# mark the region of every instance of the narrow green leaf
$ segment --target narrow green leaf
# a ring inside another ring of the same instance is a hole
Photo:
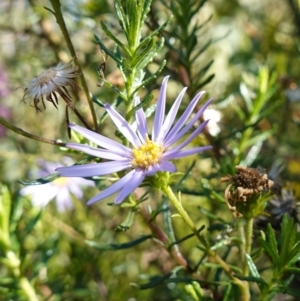
[[[293,267],[289,267],[285,269],[286,272],[295,273],[296,273],[300,274],[300,268]]]
[[[133,209],[129,211],[126,218],[125,219],[117,228],[116,231],[119,232],[124,232],[128,230],[132,226],[134,219],[136,210],[134,209]]]
[[[150,62],[152,62],[154,57],[159,53],[162,48],[164,44],[164,38],[160,38],[162,39],[157,43],[152,51],[146,55],[144,57],[139,63],[136,68],[137,68],[137,71],[141,70],[147,66]]]
[[[245,276],[237,274],[234,274],[234,277],[239,278],[237,279],[244,280],[250,282],[255,282],[259,284],[262,284],[266,286],[268,285],[263,279],[259,277]]]
[[[196,86],[196,90],[200,89],[201,88],[205,85],[209,83],[215,76],[215,74],[211,74],[211,75],[207,77],[204,81],[200,83]]]
[[[130,51],[121,41],[116,38],[116,35],[111,32],[107,27],[104,22],[101,21],[101,26],[106,35],[112,40],[122,49],[127,53],[127,55],[131,56],[131,52]]]
[[[247,118],[245,113],[243,109],[242,111],[242,109],[236,102],[232,102],[232,106],[235,111],[240,119],[241,121],[245,122]]]
[[[123,66],[122,65],[125,76],[124,78],[126,79],[129,75],[130,74],[132,73],[132,68],[129,62],[126,58],[123,58],[123,62],[122,60]]]
[[[165,280],[169,278],[174,274],[172,273],[168,273],[168,274],[161,276],[159,276],[151,277],[151,280],[148,282],[144,284],[139,284],[133,283],[130,285],[137,287],[142,290],[152,288],[163,283],[164,283]]]
[[[299,298],[300,296],[300,290],[298,289],[291,288],[287,288],[286,293],[294,297],[295,297]]]
[[[154,94],[150,93],[152,94],[149,94],[144,98],[140,104],[135,107],[129,112],[128,111],[127,118],[130,118],[137,110],[142,108],[146,106],[150,103],[154,96]]]
[[[134,57],[136,57],[135,58],[132,63],[131,66],[134,68],[143,60],[148,56],[149,57],[152,53],[155,48],[156,44],[154,39],[151,39],[146,45],[145,43],[145,48],[138,54],[136,53]]]
[[[92,101],[101,107],[104,107],[104,103],[100,100],[94,95],[92,95]]]
[[[232,288],[232,284],[229,283],[226,288],[222,301],[229,301],[230,296]]]
[[[113,3],[115,3],[115,9],[121,26],[124,31],[125,35],[127,35],[129,30],[129,26],[127,17],[121,4],[120,0],[117,0]]]
[[[196,6],[194,10],[196,14],[197,13],[199,12],[199,11],[202,7],[208,0],[203,0],[199,2],[197,6]],[[197,1],[194,2],[196,3],[199,1],[195,2]]]
[[[245,254],[246,261],[249,268],[249,270],[252,276],[256,278],[261,278],[259,273],[250,255],[249,254]]]
[[[297,237],[298,235],[297,226],[294,221],[295,220],[292,220],[292,224],[294,224],[290,227],[292,228],[290,238],[289,236],[289,241],[288,250],[291,251],[295,246],[296,243],[297,245]]]
[[[275,252],[272,249],[269,245],[268,242],[267,242],[261,238],[259,238],[260,243],[263,248],[271,258],[274,265],[277,266],[278,264],[278,259]]]
[[[164,199],[162,208],[163,222],[166,234],[167,234],[168,239],[168,243],[174,245],[176,244],[176,239],[174,230],[172,222],[172,218],[170,210],[170,208],[166,199]],[[169,246],[168,246],[169,248],[171,247]]]
[[[144,24],[144,22],[148,13],[149,13],[152,1],[153,0],[146,0],[144,1],[140,1],[142,5],[142,3],[144,3],[141,15],[140,16],[140,23],[143,24]]]
[[[175,244],[180,244],[180,243],[189,239],[195,236],[195,235],[196,234],[193,233],[189,234],[183,237],[172,244],[172,245]],[[198,229],[197,230],[199,233],[205,229],[205,225],[203,225]]]
[[[255,136],[250,139],[245,143],[243,148],[240,150],[242,151],[247,148],[258,143],[258,142],[262,142],[264,141],[272,135],[274,134],[274,130],[272,129],[263,132]]]
[[[246,105],[248,112],[252,112],[253,108],[253,104],[251,96],[251,93],[248,88],[244,82],[243,81],[240,85],[240,92]]]
[[[39,185],[51,182],[58,178],[59,178],[59,173],[54,173],[42,178],[40,178],[33,180],[19,180],[20,183],[24,185]]]
[[[127,249],[135,246],[143,242],[148,239],[152,238],[152,235],[144,235],[146,236],[141,236],[141,237],[137,239],[126,243],[120,244],[111,243],[111,244],[100,243],[93,241],[86,240],[85,243],[89,246],[98,250],[118,250]]]
[[[275,233],[271,225],[269,223],[267,227],[267,232],[266,234],[267,240],[269,244],[277,259],[279,258],[278,247],[276,238]]]
[[[183,184],[187,178],[190,174],[196,163],[196,161],[193,161],[192,163],[183,176],[177,183],[174,189],[176,191],[178,191],[181,184]]]
[[[140,20],[142,12],[140,7],[137,6],[137,2],[134,0],[129,0],[131,1],[126,1],[126,13],[128,17],[129,24],[128,41],[129,46],[131,50],[135,49],[136,44],[137,46],[137,41],[139,37],[140,31]]]
[[[215,60],[212,60],[207,63],[209,64],[207,64],[202,68],[195,74],[195,77],[200,79],[201,78],[204,76],[212,65],[214,61]]]
[[[212,43],[212,39],[209,40],[197,51],[193,54],[193,59],[192,57],[191,62],[195,61],[201,54],[205,52],[205,51]]]
[[[23,238],[27,237],[27,236],[32,230],[36,224],[40,219],[43,211],[41,209],[38,214],[30,220],[27,222],[25,230],[25,235],[24,233]]]
[[[21,218],[23,214],[24,204],[24,200],[20,197],[18,196],[14,202],[14,204],[12,208],[12,212],[9,224],[9,229],[11,233],[13,233],[15,232]]]
[[[263,143],[262,141],[259,141],[251,147],[246,156],[245,159],[242,160],[240,164],[242,166],[251,166],[253,162],[254,162],[261,150]]]
[[[150,82],[156,78],[157,78],[157,76],[161,73],[163,69],[166,64],[166,60],[163,60],[157,71],[152,75],[147,78],[147,79],[143,81],[141,85],[136,88],[133,93],[134,94],[138,91],[143,87],[146,86]]]
[[[292,248],[289,253],[288,256],[287,260],[287,264],[292,264],[290,263],[295,262],[295,258],[299,258],[298,257],[300,253],[300,241],[298,241]]]
[[[3,285],[12,284],[16,284],[16,279],[12,278],[4,277],[2,276],[0,279],[0,285],[5,286]]]
[[[264,94],[266,93],[268,88],[269,74],[269,70],[267,66],[262,66],[259,71],[258,76],[259,88],[260,94]]]
[[[286,214],[285,214],[282,221],[281,228],[281,241],[280,252],[280,256],[279,260],[281,269],[282,267],[283,269],[288,262],[289,257],[289,253],[291,245],[290,242],[294,241],[295,233],[292,231],[297,231],[294,227],[294,222],[292,218],[288,218]]]
[[[137,47],[137,52],[145,46],[148,42],[148,41],[158,35],[170,22],[172,18],[172,16],[170,16],[166,22],[165,22],[154,31],[148,36],[143,40],[141,42],[138,48]]]
[[[208,217],[209,218],[213,220],[215,220],[219,221],[225,225],[227,225],[226,221],[217,215],[216,215],[211,212],[200,206],[196,207],[201,211],[201,213]]]
[[[95,34],[94,35],[96,42],[105,53],[110,56],[113,60],[117,62],[118,65],[122,65],[122,60],[119,58],[112,52],[106,47],[99,37]]]
[[[300,261],[300,252],[296,254],[293,259],[289,262],[289,266],[291,266],[295,264],[296,262]],[[300,238],[298,240],[300,243]]]
[[[5,244],[9,244],[9,233],[10,217],[12,204],[11,195],[7,186],[0,184],[0,229],[2,237],[0,237],[0,242],[2,242]]]
[[[190,56],[192,52],[198,43],[198,39],[197,36],[193,35],[191,35],[188,40],[185,44],[185,49],[187,56]]]
[[[208,24],[211,20],[213,16],[214,15],[210,15],[204,22],[199,25],[197,24],[195,24],[191,32],[191,34],[196,35],[197,35],[198,30],[199,31]]]

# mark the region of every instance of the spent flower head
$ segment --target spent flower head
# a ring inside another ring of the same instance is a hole
[[[88,201],[88,205],[101,200],[119,191],[114,203],[119,204],[143,182],[146,177],[152,176],[159,172],[175,172],[177,167],[170,161],[211,149],[211,146],[205,146],[188,149],[184,149],[191,141],[199,135],[209,121],[205,121],[200,125],[182,142],[175,146],[175,145],[193,126],[199,119],[212,100],[210,100],[187,122],[195,107],[204,92],[198,93],[192,100],[178,120],[174,125],[174,122],[186,88],[179,94],[166,117],[165,116],[166,94],[168,76],[163,81],[161,89],[158,97],[157,104],[151,136],[148,135],[148,131],[146,117],[143,109],[138,109],[135,113],[135,120],[134,125],[130,125],[115,109],[108,104],[105,105],[107,112],[118,129],[122,134],[130,143],[132,147],[128,147],[108,138],[74,124],[69,124],[72,129],[99,146],[99,148],[95,148],[88,145],[73,143],[68,143],[66,147],[83,152],[90,155],[112,161],[65,167],[61,167],[56,169],[62,177],[86,177],[101,176],[122,171],[127,171],[123,177],[106,189]],[[136,106],[141,102],[137,97],[134,102]]]
[[[64,64],[60,62],[57,66],[49,68],[34,78],[32,80],[26,87],[24,91],[23,101],[27,96],[30,97],[34,100],[34,106],[37,111],[41,111],[39,104],[41,102],[45,110],[46,106],[44,100],[45,99],[53,104],[57,108],[58,103],[58,99],[57,94],[59,94],[67,103],[71,103],[71,97],[66,87],[70,86],[78,90],[80,90],[74,79],[80,74],[77,67],[71,65],[71,62]]]
[[[270,193],[268,193],[270,189],[273,185],[273,181],[269,179],[267,174],[262,172],[262,170],[258,169],[240,166],[236,166],[236,174],[232,176],[229,175],[221,179],[222,182],[230,182],[225,191],[225,197],[226,203],[228,207],[236,218],[240,218],[244,216],[246,218],[252,218],[262,214],[268,200],[270,199]]]
[[[63,212],[68,209],[73,209],[73,204],[71,195],[73,195],[78,199],[82,199],[84,194],[82,189],[85,187],[94,187],[95,185],[94,181],[89,180],[79,177],[73,179],[63,178],[59,178],[51,182],[45,184],[37,185],[25,186],[20,190],[20,194],[24,196],[30,196],[33,206],[44,207],[53,199],[57,200],[56,201],[56,205],[59,212]],[[61,163],[53,162],[49,162],[42,160],[38,160],[39,172],[39,177],[45,177],[55,172],[55,169],[61,165]],[[74,163],[72,159],[68,157],[64,157],[62,160],[65,165]]]

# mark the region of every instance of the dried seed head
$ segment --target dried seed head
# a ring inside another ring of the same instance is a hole
[[[235,217],[239,218],[244,215],[237,209],[242,207],[241,203],[245,203],[250,201],[254,202],[261,197],[261,193],[266,192],[272,187],[273,181],[269,180],[267,174],[263,173],[260,169],[248,168],[249,167],[236,166],[237,173],[233,176],[229,175],[221,179],[222,182],[230,182],[225,191],[225,199],[228,207],[233,213]]]
[[[41,111],[39,104],[41,102],[45,110],[46,106],[44,100],[45,99],[53,104],[57,109],[58,102],[58,98],[56,94],[57,93],[65,100],[68,105],[71,101],[71,97],[66,87],[70,86],[78,90],[80,90],[74,79],[76,77],[80,74],[77,67],[72,67],[71,62],[66,64],[60,63],[55,67],[52,67],[47,70],[43,72],[32,80],[27,86],[24,91],[23,101],[27,96],[33,98],[33,105],[37,111]]]

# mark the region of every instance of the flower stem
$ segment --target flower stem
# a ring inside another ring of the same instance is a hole
[[[74,59],[74,62],[78,69],[81,75],[80,74],[81,83],[88,101],[89,105],[91,111],[94,124],[94,128],[97,129],[97,119],[95,111],[92,100],[83,72],[75,51],[74,47],[70,38],[63,16],[61,12],[61,5],[60,0],[50,0],[51,4],[53,8],[54,12],[50,10],[54,15],[58,24],[59,25],[66,42],[71,55]]]
[[[185,222],[191,229],[200,242],[204,247],[209,255],[221,266],[228,276],[232,279],[233,283],[237,285],[240,289],[241,293],[240,301],[249,301],[250,299],[249,289],[245,287],[245,283],[239,279],[235,277],[233,272],[224,260],[210,248],[204,237],[199,233],[193,222],[172,190],[169,186],[165,186],[161,188],[164,193],[169,199],[173,204]]]
[[[4,118],[0,116],[0,124],[20,135],[24,136],[28,138],[52,145],[56,145],[61,147],[65,147],[67,145],[64,143],[55,141],[55,140],[48,139],[35,135],[29,133],[11,124]]]
[[[146,223],[147,223],[151,230],[155,238],[160,241],[163,245],[167,246],[169,243],[167,235],[163,232],[157,224],[152,218],[148,212],[145,207],[141,206],[140,209],[140,213]],[[188,271],[192,271],[192,269],[189,265],[187,261],[181,253],[177,245],[176,244],[169,248],[167,249],[176,262],[182,266],[184,266]]]
[[[251,251],[252,240],[253,226],[253,218],[249,219],[246,219],[246,222],[244,230],[245,236],[244,234],[245,239],[244,246],[244,263],[243,272],[244,276],[249,276],[249,268],[246,260],[245,255],[246,254],[250,255]]]

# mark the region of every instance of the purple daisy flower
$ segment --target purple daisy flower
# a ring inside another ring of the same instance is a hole
[[[65,167],[61,167],[56,169],[62,177],[86,177],[101,176],[125,170],[128,170],[127,174],[109,187],[88,201],[88,205],[101,200],[117,192],[120,192],[115,199],[116,204],[120,203],[142,183],[145,177],[152,176],[159,171],[172,172],[176,172],[176,166],[170,161],[201,152],[213,148],[210,146],[199,147],[186,150],[183,148],[199,135],[206,125],[208,120],[199,125],[188,138],[178,145],[174,146],[193,126],[199,119],[212,100],[210,100],[186,123],[193,111],[198,101],[205,92],[203,91],[197,94],[190,103],[180,118],[172,127],[182,99],[187,88],[184,88],[175,101],[167,116],[165,116],[166,93],[168,77],[163,80],[161,89],[158,98],[151,138],[149,138],[145,113],[142,109],[137,110],[135,114],[135,125],[131,125],[112,107],[108,104],[105,105],[107,112],[116,126],[123,135],[131,144],[132,148],[127,147],[115,141],[96,133],[74,124],[69,125],[72,129],[99,146],[101,148],[96,148],[86,145],[74,143],[68,143],[66,147],[80,151],[93,156],[109,160],[109,162],[95,163]],[[136,98],[135,105],[140,103],[139,98]]]

